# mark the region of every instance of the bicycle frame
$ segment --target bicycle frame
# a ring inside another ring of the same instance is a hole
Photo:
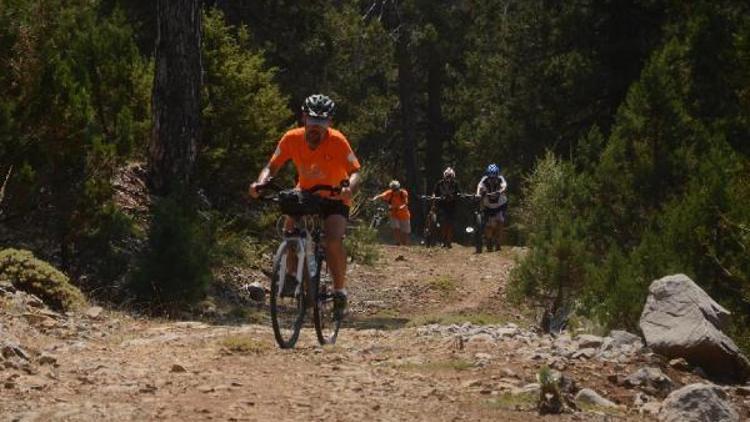
[[[279,288],[276,296],[279,297],[283,291],[286,278],[287,268],[287,264],[286,260],[281,260],[281,256],[287,246],[291,243],[296,247],[297,263],[297,267],[294,272],[297,283],[295,290],[295,294],[299,294],[304,278],[304,270],[305,262],[308,262],[308,275],[311,280],[317,276],[317,268],[318,254],[320,254],[320,228],[319,224],[310,221],[310,216],[305,216],[298,218],[294,218],[294,223],[295,230],[290,234],[285,234],[283,239],[274,255],[274,261],[279,261]],[[306,256],[308,249],[307,250],[308,242],[313,242],[310,256]],[[312,233],[308,230],[308,226],[313,226]]]

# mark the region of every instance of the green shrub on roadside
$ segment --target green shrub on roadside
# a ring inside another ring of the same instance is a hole
[[[175,195],[160,200],[154,205],[152,222],[149,231],[148,244],[140,257],[137,267],[132,276],[132,288],[139,299],[162,307],[171,308],[188,303],[195,303],[204,297],[208,286],[212,279],[211,264],[211,251],[215,244],[213,225],[210,216],[200,213],[195,207],[191,198]]]
[[[361,225],[353,227],[352,231],[348,234],[345,240],[345,245],[347,253],[354,262],[358,262],[367,265],[372,265],[376,263],[379,257],[379,252],[376,245],[377,241],[377,231],[367,226]]]
[[[80,309],[87,301],[78,288],[70,284],[68,277],[46,262],[35,258],[31,251],[12,249],[0,250],[0,282],[11,282],[15,288],[35,295],[42,299],[47,305],[56,310],[61,311]]]

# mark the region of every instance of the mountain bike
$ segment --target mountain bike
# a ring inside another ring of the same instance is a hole
[[[370,221],[369,227],[372,229],[376,229],[387,219],[388,213],[387,207],[379,205],[378,204],[375,208],[374,212]]]
[[[420,195],[419,198],[428,202],[429,204],[425,218],[425,223],[423,233],[426,248],[434,246],[437,242],[439,235],[440,224],[437,209],[437,204],[442,198],[438,196],[430,195]]]
[[[333,287],[325,256],[325,249],[322,242],[324,235],[319,215],[322,204],[330,200],[313,195],[319,191],[339,192],[341,188],[324,185],[318,185],[306,191],[292,190],[281,190],[269,182],[257,188],[259,192],[275,191],[275,194],[261,196],[261,200],[277,203],[282,213],[293,220],[293,229],[284,231],[283,238],[274,255],[271,276],[270,314],[275,338],[280,348],[293,348],[297,342],[308,308],[312,308],[314,325],[318,342],[322,345],[335,343],[342,321],[333,313]],[[290,265],[293,270],[290,274]]]

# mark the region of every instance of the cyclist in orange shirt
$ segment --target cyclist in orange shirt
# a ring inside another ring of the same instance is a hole
[[[292,160],[297,171],[298,179],[297,188],[303,190],[309,189],[316,185],[341,186],[340,193],[334,194],[328,191],[319,191],[314,194],[326,197],[332,201],[325,201],[321,215],[324,222],[326,257],[334,282],[334,311],[342,315],[347,306],[347,297],[345,288],[346,254],[343,243],[353,192],[358,186],[360,164],[345,136],[331,126],[335,105],[329,97],[321,94],[308,96],[302,107],[304,127],[292,129],[284,134],[268,164],[261,172],[256,182],[252,183],[249,189],[250,197],[258,198],[258,186],[267,183],[287,161]],[[288,217],[286,225],[287,229],[293,227],[293,221]]]
[[[371,199],[373,201],[382,200],[389,203],[390,211],[391,226],[393,230],[394,240],[399,245],[408,245],[411,230],[410,221],[410,212],[408,206],[408,193],[406,189],[402,189],[398,180],[392,180],[389,185],[389,189]]]

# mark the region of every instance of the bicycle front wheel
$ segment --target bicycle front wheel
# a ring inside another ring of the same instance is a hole
[[[335,344],[341,324],[341,319],[337,319],[334,315],[333,294],[333,286],[325,259],[318,259],[318,272],[310,284],[311,290],[310,294],[314,299],[314,324],[318,341],[322,345],[331,344]]]
[[[272,325],[275,337],[279,347],[284,349],[293,348],[297,341],[303,324],[305,313],[305,297],[306,293],[302,287],[302,283],[298,282],[295,277],[288,277],[286,268],[289,254],[297,254],[296,247],[288,243],[284,243],[276,254],[272,273],[270,306]]]

